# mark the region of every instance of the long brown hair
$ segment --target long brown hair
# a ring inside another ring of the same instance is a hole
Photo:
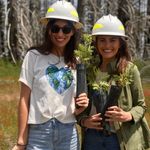
[[[117,59],[118,73],[123,73],[125,69],[126,68],[129,61],[131,61],[131,56],[129,52],[127,41],[125,38],[121,37],[120,36],[120,41],[121,47],[120,47],[116,56]]]
[[[65,63],[72,67],[75,66],[76,62],[76,59],[74,54],[74,50],[77,49],[78,44],[80,39],[81,34],[80,34],[81,32],[75,29],[73,25],[73,22],[69,21],[66,22],[70,25],[72,25],[74,31],[74,35],[72,36],[70,40],[67,44],[64,52],[64,59]],[[43,43],[39,46],[35,47],[31,47],[29,50],[33,49],[33,48],[37,50],[39,52],[44,55],[49,55],[52,51],[53,44],[49,35],[49,31],[51,27],[56,21],[58,19],[53,19],[49,21],[46,27],[44,38],[44,39]]]

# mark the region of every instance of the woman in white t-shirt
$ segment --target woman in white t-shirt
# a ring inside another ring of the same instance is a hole
[[[83,111],[87,107],[88,103],[88,99],[85,93],[80,94],[78,98],[74,99],[76,96],[76,60],[74,55],[74,51],[77,45],[77,29],[81,28],[82,25],[79,21],[78,15],[74,7],[69,2],[63,1],[58,1],[49,7],[46,16],[40,20],[47,25],[46,27],[45,38],[44,42],[41,46],[34,48],[30,49],[27,53],[25,57],[22,65],[21,72],[19,80],[21,83],[21,90],[19,106],[19,127],[17,143],[12,150],[79,150],[79,144],[77,130],[75,125],[76,121],[75,116]],[[75,107],[75,103],[80,106],[77,110]]]

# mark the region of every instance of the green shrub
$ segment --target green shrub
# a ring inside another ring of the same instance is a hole
[[[150,65],[146,65],[148,66],[144,66],[141,70],[140,73],[141,75],[142,80],[143,78],[148,79],[150,80]]]
[[[133,62],[136,66],[137,64],[137,66],[139,70],[140,71],[145,65],[146,67],[146,62],[144,60],[140,59],[134,59]]]

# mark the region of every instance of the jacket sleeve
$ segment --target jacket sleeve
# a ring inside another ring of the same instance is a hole
[[[130,112],[132,115],[134,123],[136,123],[141,120],[141,117],[142,119],[144,115],[146,110],[145,100],[143,90],[141,81],[140,74],[138,70],[137,66],[134,65],[133,70],[132,68],[133,81],[131,85],[130,86],[132,96],[133,106],[131,110],[130,111]]]

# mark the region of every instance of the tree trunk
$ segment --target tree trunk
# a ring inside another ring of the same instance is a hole
[[[124,25],[126,29],[126,35],[128,35],[129,47],[132,53],[132,56],[137,58],[150,57],[149,51],[150,47],[150,0],[114,0],[116,1],[110,0],[66,0],[71,2],[77,9],[79,15],[80,21],[84,24],[83,32],[87,33],[91,33],[94,24],[101,16],[110,14],[117,15]],[[39,0],[35,1],[29,0],[28,1],[24,0],[0,0],[0,57],[10,57],[15,58],[22,59],[26,50],[30,47],[34,45],[38,45],[42,42],[43,38],[43,27],[39,22],[39,20],[43,15],[44,17],[48,7],[53,3],[58,0]],[[8,6],[7,2],[11,3]]]
[[[80,17],[80,19],[84,26],[83,31],[87,33],[91,33],[91,31],[93,23],[93,15],[92,6],[90,4],[89,0],[79,0],[78,3],[78,10]]]
[[[8,47],[7,43],[7,39],[8,27],[8,18],[9,12],[8,5],[9,1],[5,0],[7,1],[4,1],[4,12],[5,16],[4,25],[4,32],[3,30],[4,34],[4,55],[7,56],[9,55]]]
[[[4,14],[3,8],[4,10],[4,5],[3,1],[0,1],[0,57],[4,56],[3,55],[4,49],[4,17],[5,19]]]

